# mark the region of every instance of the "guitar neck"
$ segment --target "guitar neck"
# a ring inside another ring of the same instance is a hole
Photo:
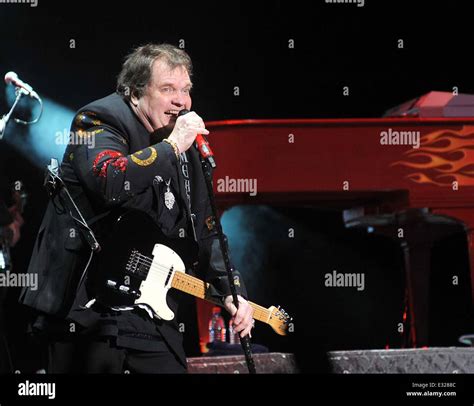
[[[215,302],[206,298],[206,291],[209,285],[209,284],[197,278],[182,272],[175,272],[171,285],[174,288],[181,291],[215,304],[222,305],[222,303]],[[268,324],[271,314],[269,310],[259,305],[249,301],[250,306],[254,309],[254,319],[255,319]]]

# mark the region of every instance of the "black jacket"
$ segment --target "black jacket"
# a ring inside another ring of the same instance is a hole
[[[71,129],[71,141],[66,149],[60,171],[68,189],[85,218],[100,238],[102,232],[97,219],[118,208],[136,209],[148,213],[167,236],[176,236],[179,230],[185,229],[188,233],[187,238],[192,238],[186,194],[180,166],[172,148],[168,143],[151,141],[152,137],[138,119],[127,102],[119,95],[113,94],[93,102],[79,110],[74,119]],[[38,234],[28,271],[38,273],[38,290],[24,288],[20,297],[22,303],[48,315],[65,318],[68,314],[74,301],[77,285],[90,254],[90,250],[70,215],[61,196],[56,194],[50,201]],[[198,276],[211,283],[208,296],[221,297],[230,293],[226,274],[215,231],[212,226],[211,211],[198,154],[192,147],[187,153],[191,172],[191,210],[195,218],[195,227],[199,248],[199,261]],[[175,320],[161,324],[159,330],[168,343],[182,356],[181,337]],[[156,182],[157,176],[164,180],[171,180],[171,190],[176,197],[176,205],[170,210],[163,205],[163,182]],[[237,286],[239,294],[246,296],[243,281]],[[235,276],[241,279],[237,271]],[[173,308],[178,304],[169,304]]]

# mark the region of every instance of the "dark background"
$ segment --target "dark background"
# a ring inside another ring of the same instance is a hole
[[[439,4],[417,1],[367,1],[365,6],[360,8],[353,4],[325,4],[323,0],[313,1],[311,5],[303,1],[243,2],[206,2],[192,3],[135,1],[131,2],[82,1],[78,3],[55,2],[40,0],[37,8],[26,5],[1,5],[0,12],[2,34],[0,64],[4,70],[14,70],[37,89],[41,94],[75,110],[81,106],[112,91],[124,56],[135,46],[148,42],[169,42],[177,45],[180,39],[185,39],[185,48],[194,60],[195,76],[194,102],[197,110],[208,120],[234,118],[252,118],[379,117],[388,108],[432,90],[449,91],[456,85],[462,93],[474,93],[471,56],[474,36],[470,13],[462,1],[452,1]],[[342,86],[350,86],[350,98],[342,95]],[[233,86],[240,86],[240,97],[233,97]],[[295,49],[288,49],[288,39],[295,39]],[[69,39],[76,40],[76,49],[69,49]],[[398,39],[404,39],[404,49],[398,49]]]
[[[310,2],[291,1],[255,2],[197,2],[109,1],[56,2],[41,0],[35,9],[26,4],[0,4],[0,75],[13,69],[42,96],[74,110],[89,102],[112,92],[124,57],[133,47],[149,42],[167,42],[177,45],[181,39],[194,62],[193,108],[206,120],[261,118],[314,118],[379,117],[389,108],[433,90],[450,91],[456,86],[460,93],[474,93],[472,53],[474,42],[471,13],[464,2],[384,1],[367,0],[365,6],[360,8],[355,4],[326,4],[321,0]],[[11,180],[22,179],[31,197],[26,209],[22,240],[14,252],[16,269],[20,272],[26,268],[34,240],[46,203],[42,185],[44,162],[32,162],[5,141],[0,143],[0,170]],[[336,342],[340,348],[383,346],[384,338],[364,339],[358,333]],[[336,240],[332,240],[333,254],[326,258],[326,264],[348,253]],[[309,250],[323,249],[328,240],[327,233],[321,232]],[[392,275],[398,293],[400,275],[396,273],[400,258],[393,252]],[[7,129],[7,139],[25,131],[11,123]],[[364,260],[384,264],[383,253],[371,259],[357,257],[361,265]],[[0,92],[0,114],[6,112],[8,106],[4,94]],[[276,340],[270,347],[279,350],[292,350]],[[327,215],[315,214],[313,219],[316,224],[322,224]],[[389,312],[398,312],[398,294]],[[350,97],[343,96],[343,86],[349,86]],[[404,49],[398,49],[398,39],[404,39]],[[288,49],[289,38],[295,41],[294,49]],[[239,86],[240,96],[234,96],[234,86]],[[15,318],[25,310],[15,308]],[[75,49],[70,48],[70,39],[75,40]],[[273,297],[261,296],[273,303]],[[378,240],[375,246],[387,244]],[[385,247],[387,253],[395,247]],[[338,329],[337,337],[344,337]]]

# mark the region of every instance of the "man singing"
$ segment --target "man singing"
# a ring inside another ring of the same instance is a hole
[[[126,59],[118,77],[117,92],[80,108],[73,121],[70,135],[75,138],[66,149],[61,167],[61,175],[75,203],[100,242],[102,238],[133,239],[133,235],[110,235],[109,228],[100,226],[116,208],[137,210],[147,214],[167,237],[195,240],[199,249],[196,274],[211,284],[206,295],[215,300],[219,300],[231,314],[235,330],[242,336],[251,334],[253,310],[245,299],[245,287],[237,271],[233,277],[238,279],[239,309],[234,307],[214,224],[198,152],[193,146],[197,134],[209,134],[201,117],[194,112],[177,117],[180,110],[191,110],[192,64],[187,52],[167,44],[149,44],[135,49]],[[34,327],[43,331],[50,337],[49,352],[49,372],[121,373],[126,370],[137,373],[180,373],[186,371],[186,359],[176,319],[165,321],[154,318],[145,306],[111,306],[96,298],[103,287],[90,282],[104,279],[98,276],[107,270],[97,266],[92,253],[63,199],[56,196],[51,199],[40,228],[28,272],[39,273],[39,290],[25,288],[20,298],[21,302],[36,309],[40,315]],[[175,314],[178,303],[170,291],[168,302]]]

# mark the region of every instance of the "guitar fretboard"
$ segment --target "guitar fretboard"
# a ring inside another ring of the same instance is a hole
[[[171,285],[174,288],[199,298],[209,301],[206,297],[205,293],[207,288],[209,284],[197,278],[182,272],[175,272]],[[249,303],[254,310],[254,314],[253,317],[257,320],[267,323],[270,317],[270,311],[267,309],[259,305],[249,301]]]

